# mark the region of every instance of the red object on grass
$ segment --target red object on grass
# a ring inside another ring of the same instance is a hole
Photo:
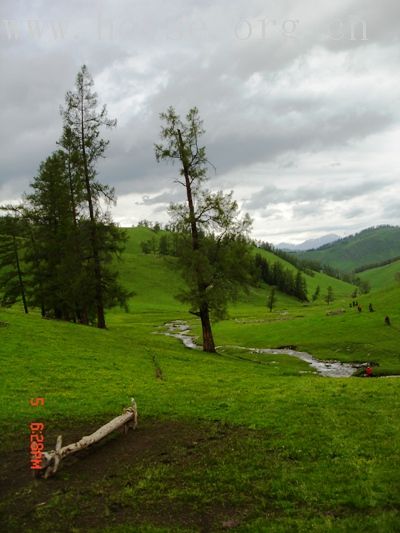
[[[372,372],[373,372],[371,367],[367,366],[369,367],[367,367],[365,372],[368,377],[372,376]]]

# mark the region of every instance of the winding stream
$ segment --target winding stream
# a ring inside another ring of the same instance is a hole
[[[360,367],[365,365],[355,365],[334,361],[322,361],[314,358],[311,354],[290,349],[269,349],[251,348],[236,346],[229,347],[248,351],[248,352],[260,354],[286,355],[296,357],[306,362],[320,375],[326,377],[351,377],[356,371]],[[167,331],[162,334],[179,339],[187,348],[194,349],[201,349],[194,341],[194,337],[190,333],[189,325],[183,321],[178,320],[165,324]]]

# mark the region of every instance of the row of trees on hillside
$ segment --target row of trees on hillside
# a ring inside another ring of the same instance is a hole
[[[1,221],[0,230],[2,237],[0,252],[1,284],[2,288],[1,301],[3,305],[11,305],[18,299],[22,297],[25,313],[30,306],[41,308],[42,316],[74,321],[86,324],[96,323],[99,328],[106,328],[105,308],[118,304],[125,305],[129,295],[118,282],[116,270],[113,266],[114,258],[123,251],[125,240],[123,232],[113,223],[107,210],[102,210],[102,202],[106,206],[115,200],[114,190],[97,180],[97,165],[109,142],[101,136],[101,129],[115,127],[116,121],[108,118],[106,106],[98,110],[97,95],[92,89],[94,83],[87,69],[84,65],[76,77],[75,90],[67,92],[61,112],[63,126],[57,149],[40,164],[39,170],[31,185],[31,192],[25,195],[21,204],[1,207],[5,215]]]
[[[158,239],[154,236],[150,239],[145,240],[140,243],[141,249],[144,254],[149,254],[167,256],[178,256],[178,252],[179,240],[178,236],[176,232],[172,232],[168,234],[161,234]]]
[[[255,244],[260,248],[270,252],[296,267],[299,270],[308,275],[313,277],[317,271],[350,284],[355,285],[359,288],[360,293],[363,294],[370,292],[370,284],[355,274],[382,264],[387,264],[387,262],[383,262],[380,264],[371,265],[354,270],[354,272],[345,272],[339,269],[321,262],[315,259],[311,259],[303,257],[299,257],[296,252],[288,252],[275,247],[273,244],[266,242],[260,241]],[[330,247],[331,243],[323,246]]]
[[[264,257],[257,253],[255,257],[255,262],[259,279],[270,285],[277,287],[280,291],[297,298],[301,301],[308,301],[307,288],[306,279],[299,270],[295,273],[288,268],[283,267],[281,262],[277,260],[276,262],[271,263]]]

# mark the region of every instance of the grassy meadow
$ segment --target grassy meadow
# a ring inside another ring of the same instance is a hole
[[[387,265],[371,269],[366,271],[359,274],[360,278],[364,279],[370,282],[372,286],[375,290],[384,289],[391,289],[394,285],[400,287],[400,283],[396,280],[395,275],[400,272],[400,261],[396,261]]]
[[[172,320],[187,320],[194,335],[200,335],[199,323],[175,297],[181,283],[173,259],[140,253],[140,242],[153,234],[146,228],[129,229],[129,243],[119,267],[126,287],[135,291],[128,313],[115,309],[107,314],[107,331],[58,321],[43,320],[36,311],[24,316],[20,308],[0,309],[1,415],[3,457],[1,474],[0,531],[53,531],[156,532],[232,531],[237,532],[395,532],[400,530],[400,387],[398,379],[388,377],[400,374],[400,288],[377,269],[362,274],[371,281],[372,292],[357,299],[364,311],[350,307],[352,286],[318,273],[306,277],[310,296],[319,284],[322,296],[315,303],[303,304],[279,292],[273,312],[266,309],[267,287],[255,288],[230,307],[230,318],[214,324],[214,334],[219,354],[207,354],[185,348],[177,339],[165,336],[164,324]],[[119,414],[134,396],[139,410],[139,428],[126,436],[114,435],[107,442],[65,464],[52,480],[34,480],[29,473],[29,422],[44,421],[46,449],[54,449],[56,435],[63,434],[65,444],[78,439]],[[359,363],[372,362],[375,378],[324,378],[311,372],[308,364],[293,357],[281,355],[254,356],[236,347],[273,348],[290,345],[317,358]],[[330,284],[336,299],[328,306],[323,299]],[[30,407],[29,398],[45,397],[44,407]],[[389,315],[393,325],[385,327],[384,316]],[[371,302],[376,312],[367,312]]]

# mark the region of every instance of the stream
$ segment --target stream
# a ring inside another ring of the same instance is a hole
[[[245,350],[251,353],[262,354],[285,355],[296,357],[306,362],[320,375],[326,377],[337,377],[335,378],[351,377],[359,367],[366,365],[355,365],[334,361],[322,361],[314,358],[311,354],[290,349],[251,348],[238,346],[230,346],[228,347]],[[164,325],[168,330],[162,334],[179,339],[187,348],[194,349],[202,348],[194,342],[194,338],[190,333],[189,325],[183,321],[177,320]]]

